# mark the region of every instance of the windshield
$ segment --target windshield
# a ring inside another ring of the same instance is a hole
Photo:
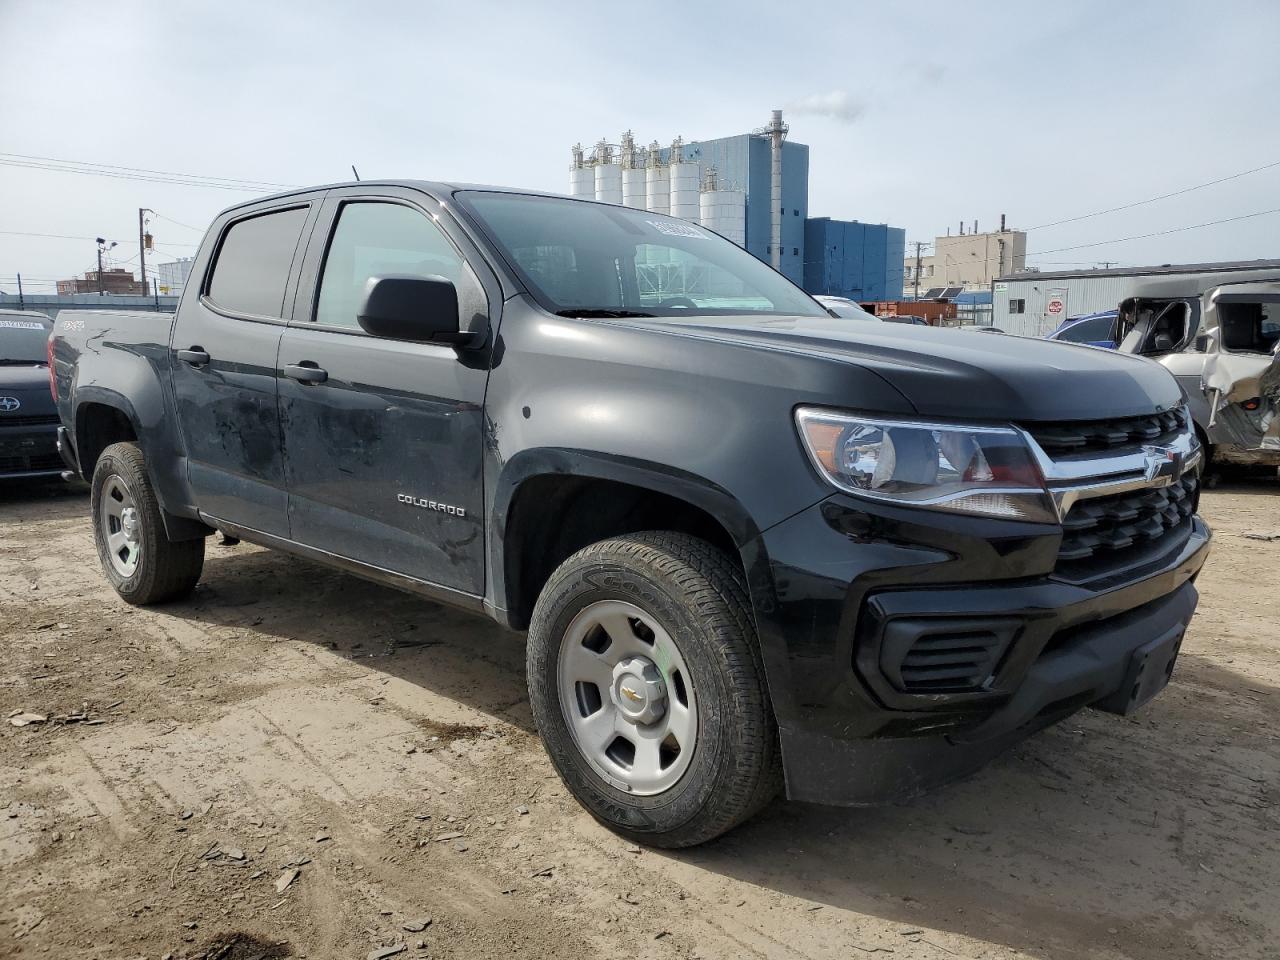
[[[570,199],[462,190],[456,197],[485,230],[491,240],[542,306],[556,313],[573,316],[667,316],[756,314],[822,316],[826,313],[802,290],[737,245],[691,222],[634,209]]]
[[[38,320],[22,319],[10,316],[0,316],[0,363],[24,363],[47,364],[47,343],[50,326]]]

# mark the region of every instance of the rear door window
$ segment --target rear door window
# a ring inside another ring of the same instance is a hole
[[[291,267],[308,211],[306,206],[251,217],[233,223],[224,234],[207,288],[208,298],[220,308],[232,313],[273,318],[282,318],[284,296]]]

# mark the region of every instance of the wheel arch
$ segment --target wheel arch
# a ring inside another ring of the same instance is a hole
[[[494,492],[489,546],[493,604],[507,624],[515,629],[526,629],[537,597],[551,572],[573,552],[598,540],[648,529],[674,530],[697,536],[721,548],[739,565],[750,594],[752,544],[760,532],[750,514],[729,492],[702,477],[659,464],[587,451],[547,448],[523,452],[505,465]]]
[[[168,471],[157,469],[157,461],[164,459],[165,450],[158,447],[149,430],[145,429],[133,404],[128,397],[115,391],[94,387],[77,390],[72,434],[81,475],[87,482],[92,480],[94,469],[103,451],[113,443],[136,442],[145,457],[147,473],[155,490],[167,536],[174,541],[206,537],[214,531],[194,517],[176,514],[170,507],[176,490],[186,490],[185,473],[180,471],[186,462],[176,456]]]

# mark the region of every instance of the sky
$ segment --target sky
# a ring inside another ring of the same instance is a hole
[[[112,262],[136,270],[138,207],[154,209],[155,262],[191,254],[214,214],[257,193],[15,167],[15,154],[292,185],[349,180],[352,163],[363,176],[460,180],[566,191],[571,144],[617,139],[630,128],[639,142],[710,139],[764,126],[772,108],[783,108],[792,139],[810,145],[810,214],[904,226],[909,241],[927,241],[960,225],[1029,227],[1029,262],[1045,269],[1280,257],[1280,2],[885,3],[837,2],[576,3],[401,0],[166,3],[0,0],[0,290],[13,292],[19,271],[33,292],[52,292],[52,281],[93,268],[98,235],[118,242]],[[1169,199],[1057,226],[1043,225],[1154,197],[1269,164],[1276,166]],[[1108,242],[1263,212],[1267,215],[1142,239]]]

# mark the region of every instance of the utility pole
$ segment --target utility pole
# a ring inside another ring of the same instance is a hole
[[[19,297],[19,311],[25,310],[25,304],[21,274],[17,273],[17,281]]]
[[[113,240],[108,247],[106,239],[97,236],[96,241],[98,248],[97,255],[99,296],[105,295],[105,284],[103,272],[103,254],[104,250],[109,251],[119,244]]]
[[[922,242],[916,241],[916,252],[914,278],[914,299],[919,301],[919,285],[922,259],[921,254],[922,246]]]
[[[144,216],[146,212],[153,212],[146,208],[139,208],[138,214],[139,220],[139,245],[140,267],[142,282],[142,296],[146,297],[147,289],[147,284],[146,261],[145,256],[146,244],[145,223]]]

